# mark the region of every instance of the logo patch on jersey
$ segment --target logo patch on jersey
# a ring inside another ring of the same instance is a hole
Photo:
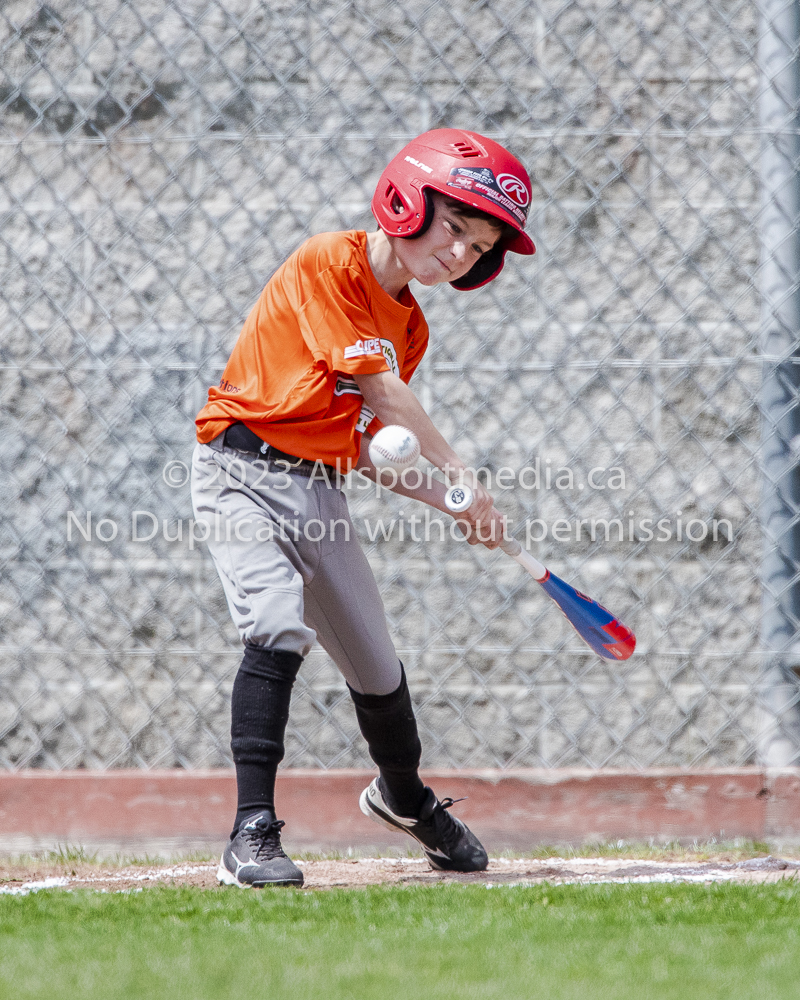
[[[392,341],[385,338],[381,338],[380,343],[382,352],[385,360],[391,372],[398,377],[400,377],[400,369],[398,361],[396,348]]]
[[[344,357],[347,359],[360,356],[370,356],[382,353],[391,372],[400,378],[400,370],[396,348],[393,342],[386,338],[375,339],[359,341],[344,350]],[[340,383],[348,385],[356,385],[350,377],[338,376],[335,394],[340,395],[344,392],[358,392],[357,386],[353,388],[340,388]]]
[[[359,344],[378,344],[388,367],[393,374],[400,378],[400,368],[396,348],[393,342],[385,337],[375,340],[359,341],[355,348]],[[347,394],[361,395],[358,385],[353,377],[337,373],[334,395],[339,396]],[[363,434],[377,414],[373,411],[365,402],[361,408],[355,427],[355,432]],[[345,356],[348,356],[347,351],[354,349],[348,347],[345,351]],[[379,352],[370,350],[369,354],[375,354]]]
[[[360,389],[354,379],[350,377],[341,375],[337,375],[337,380],[334,389],[334,395],[339,396],[347,394],[361,395]]]
[[[358,340],[354,345],[344,348],[344,358],[348,359],[361,356],[374,355],[381,353],[381,340],[377,338],[366,340]]]
[[[364,433],[375,416],[375,412],[365,403],[362,407],[355,427],[355,433]]]

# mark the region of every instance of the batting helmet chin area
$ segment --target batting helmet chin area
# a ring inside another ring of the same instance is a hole
[[[433,216],[433,205],[430,192],[435,191],[475,208],[513,227],[517,235],[500,240],[492,250],[482,256],[466,275],[451,283],[454,288],[465,290],[477,288],[494,279],[502,270],[507,250],[529,256],[535,252],[535,246],[524,230],[532,193],[529,175],[520,162],[497,142],[477,134],[457,129],[436,129],[422,134],[400,150],[382,173],[372,200],[372,211],[381,229],[389,236],[407,238],[421,236],[430,226]]]

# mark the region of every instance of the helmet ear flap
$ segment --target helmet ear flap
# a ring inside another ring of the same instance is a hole
[[[389,179],[381,196],[380,203],[385,221],[380,223],[390,235],[404,235],[403,229],[409,230],[412,226],[412,221],[419,217],[414,205],[406,193]]]
[[[418,230],[412,235],[406,238],[413,239],[420,237],[429,229],[434,217],[434,205],[431,192],[427,187],[422,189],[422,193],[424,201],[424,212],[422,224]]]

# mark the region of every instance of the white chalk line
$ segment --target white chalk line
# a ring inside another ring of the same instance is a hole
[[[753,874],[770,873],[783,878],[797,877],[796,863],[792,863],[784,870],[760,866],[759,860],[717,867],[707,862],[693,863],[684,861],[648,862],[635,859],[593,858],[558,858],[532,860],[495,858],[492,862],[510,870],[515,865],[524,865],[526,869],[516,881],[484,882],[485,888],[520,888],[536,886],[544,883],[571,884],[629,884],[751,882]],[[23,896],[46,889],[88,887],[94,884],[135,883],[157,882],[216,870],[216,864],[169,866],[136,873],[129,872],[82,877],[76,876],[55,876],[11,886],[0,886],[0,895]],[[296,864],[303,867],[319,865],[376,865],[399,868],[428,864],[425,858],[361,858],[324,861],[297,860]],[[622,874],[621,869],[653,867],[653,873],[639,871],[629,876]],[[143,886],[133,886],[116,892],[140,892]],[[594,872],[575,872],[580,867],[595,868]],[[614,869],[614,874],[603,874],[602,868]],[[432,877],[441,878],[442,872],[431,872]],[[679,869],[673,872],[663,870],[668,867]],[[537,876],[536,867],[542,870],[542,876]],[[564,868],[563,877],[558,871],[559,866]],[[700,870],[686,871],[689,867]],[[109,889],[97,889],[105,893]]]

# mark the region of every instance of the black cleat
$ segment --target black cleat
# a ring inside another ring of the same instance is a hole
[[[267,886],[303,886],[303,873],[287,856],[281,847],[280,832],[285,822],[273,819],[269,812],[262,811],[247,818],[223,852],[217,874],[217,878],[221,884],[238,886],[242,888],[261,888]]]
[[[389,807],[382,795],[377,777],[361,794],[359,804],[363,813],[389,828],[409,834],[419,842],[433,869],[463,872],[483,871],[487,868],[488,858],[483,846],[462,821],[450,815],[447,811],[455,802],[448,797],[439,803],[431,788],[426,788],[426,799],[417,818],[396,815]]]

